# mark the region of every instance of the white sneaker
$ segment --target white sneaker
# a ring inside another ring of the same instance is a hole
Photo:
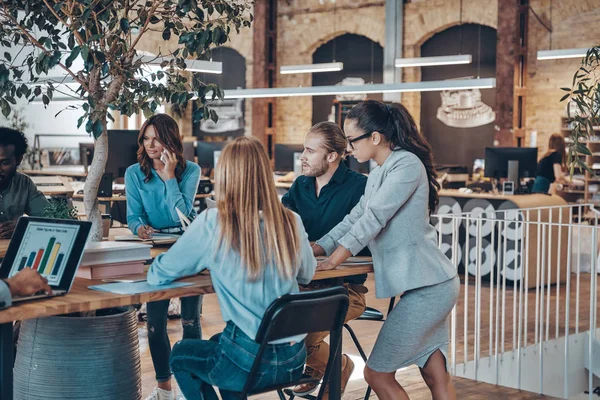
[[[167,391],[169,390],[164,390],[160,388],[156,387],[153,391],[146,399],[147,400],[175,400],[175,394],[173,390]]]

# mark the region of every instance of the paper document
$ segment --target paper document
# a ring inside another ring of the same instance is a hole
[[[177,214],[180,220],[180,221],[183,231],[186,231],[187,228],[191,223],[190,219],[182,213],[180,209],[177,207],[175,207]]]
[[[145,281],[141,282],[120,282],[89,286],[88,289],[109,292],[118,294],[129,295],[173,289],[192,285],[192,283],[182,282],[174,282],[170,284],[157,286],[150,285]]]
[[[170,241],[171,244],[178,240],[182,236],[177,234],[161,233],[153,233],[151,239],[143,239],[136,235],[130,234],[132,235],[119,235],[115,236],[115,241],[131,241],[152,242],[161,242]]]
[[[367,265],[372,264],[372,258],[368,257],[350,257],[345,261],[340,264],[341,265],[351,266],[352,265]],[[325,256],[320,256],[316,258],[319,262],[324,260],[328,258]]]

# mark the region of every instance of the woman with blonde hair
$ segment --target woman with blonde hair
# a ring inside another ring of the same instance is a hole
[[[565,184],[573,183],[571,179],[565,175],[567,154],[565,142],[563,136],[559,134],[554,134],[550,137],[547,151],[539,162],[535,180],[532,190],[533,193],[549,193],[552,183]]]
[[[212,386],[220,387],[223,399],[237,398],[227,391],[240,391],[243,387],[259,347],[254,340],[265,311],[276,298],[288,293],[298,292],[298,283],[307,284],[312,278],[317,264],[299,216],[280,205],[267,155],[259,140],[249,137],[238,137],[223,149],[216,168],[215,181],[217,207],[202,212],[172,248],[153,262],[148,274],[148,283],[154,285],[167,284],[180,277],[196,274],[206,269],[210,270],[212,282],[219,300],[222,316],[227,325],[222,334],[212,340],[183,340],[175,345],[171,355],[170,364],[180,388],[187,399],[218,399]],[[297,380],[302,374],[306,357],[303,334],[271,343],[263,358],[254,389]]]

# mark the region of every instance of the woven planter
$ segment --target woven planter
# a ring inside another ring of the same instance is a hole
[[[123,399],[132,400],[141,399],[142,389],[136,313],[132,307],[112,309],[104,315],[89,317],[50,317],[23,321],[19,338],[14,374],[14,400],[49,399]]]

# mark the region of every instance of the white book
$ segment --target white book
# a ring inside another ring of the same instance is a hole
[[[148,244],[129,242],[101,241],[103,242],[87,242],[80,266],[85,266],[118,263],[137,261],[144,261],[152,258],[150,251],[152,246]]]

